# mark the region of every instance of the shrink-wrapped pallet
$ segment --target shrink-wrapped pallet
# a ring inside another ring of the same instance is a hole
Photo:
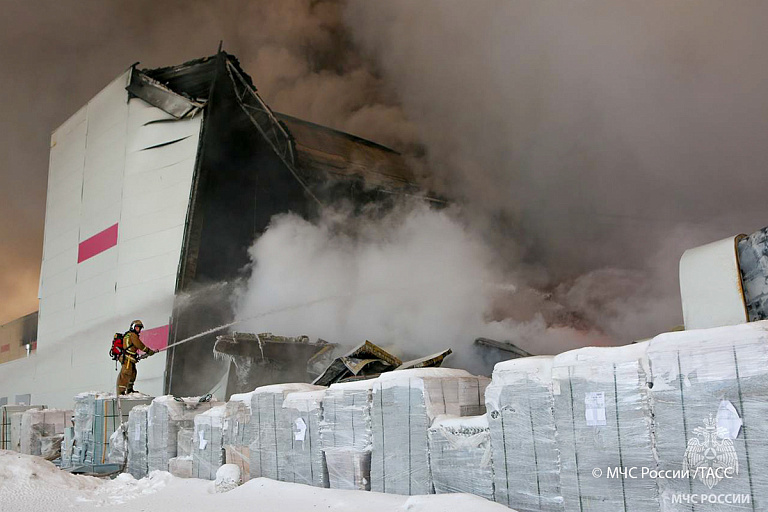
[[[14,446],[11,439],[11,415],[15,413],[22,413],[27,410],[34,409],[46,409],[46,405],[4,405],[0,407],[0,449],[7,450],[17,451],[21,448],[18,445],[18,443]]]
[[[148,410],[147,422],[148,432],[148,467],[149,471],[159,470],[166,471],[170,470],[168,464],[170,459],[177,456],[177,436],[180,428],[194,428],[194,417],[210,409],[217,402],[200,402],[198,397],[185,398],[177,400],[171,395],[154,398]]]
[[[150,404],[153,398],[139,393],[128,395],[121,395],[119,407],[114,393],[92,392],[85,392],[75,396],[74,417],[74,444],[72,458],[73,465],[96,465],[108,463],[107,458],[110,448],[109,440],[114,432],[119,428],[121,424],[128,421],[130,412],[133,407]]]
[[[217,469],[225,463],[223,443],[224,435],[224,419],[226,411],[226,404],[219,404],[194,418],[194,434],[191,441],[191,450],[193,462],[193,477],[215,481]]]
[[[768,320],[743,325],[663,334],[651,340],[648,355],[653,386],[650,395],[654,413],[655,445],[660,470],[673,477],[658,479],[663,511],[727,512],[768,510],[768,381]],[[701,500],[701,496],[718,498],[694,504],[691,499]],[[688,477],[674,476],[687,469]]]
[[[251,393],[251,419],[250,426],[253,439],[250,446],[250,478],[267,477],[276,480],[287,480],[289,476],[287,468],[287,458],[292,446],[293,432],[292,424],[285,417],[282,406],[284,400],[287,395],[294,392],[313,391],[324,389],[323,387],[300,383],[289,383],[259,387]]]
[[[375,379],[333,384],[325,391],[323,399],[323,419],[320,425],[321,444],[325,455],[330,489],[370,490],[370,470],[372,439],[371,421],[372,391]]]
[[[429,430],[429,447],[431,472],[436,493],[470,493],[490,500],[494,499],[494,490],[493,469],[491,463],[491,440],[487,416],[457,417],[456,416],[437,416]]]
[[[127,471],[138,480],[148,475],[147,422],[148,404],[133,407],[129,413],[128,428],[128,458]]]
[[[23,454],[42,456],[42,438],[64,433],[65,427],[71,424],[72,410],[48,409],[31,409],[21,413],[20,449]]]
[[[328,487],[328,476],[320,436],[320,425],[323,414],[323,400],[325,388],[317,391],[299,392],[288,394],[283,403],[283,415],[292,428],[292,443],[286,459],[287,465],[283,473],[286,481],[321,487]]]
[[[563,509],[563,501],[560,491],[560,463],[555,434],[555,425],[552,386],[552,370],[553,356],[535,356],[500,362],[495,366],[491,383],[486,391],[487,416],[490,429],[495,490],[495,501],[521,512],[557,512]]]
[[[469,416],[479,415],[485,412],[484,392],[491,379],[473,376],[464,370],[440,368],[423,368],[389,372],[377,378],[373,387],[372,414],[371,490],[395,494],[413,495],[434,493],[434,488],[429,465],[428,430],[434,418],[440,415]]]
[[[224,424],[224,447],[226,463],[237,465],[240,469],[241,478],[243,482],[250,480],[250,445],[253,440],[251,425],[251,409],[252,393],[232,395],[226,405],[227,409]]]
[[[648,395],[646,351],[648,344],[644,342],[620,347],[590,347],[566,352],[555,357],[552,370],[557,444],[561,459],[561,487],[565,512],[578,511],[613,512],[617,511],[650,512],[659,510],[657,484],[653,478],[619,478],[612,471],[635,467],[639,473],[643,467],[650,471],[656,469],[652,441],[650,400]]]

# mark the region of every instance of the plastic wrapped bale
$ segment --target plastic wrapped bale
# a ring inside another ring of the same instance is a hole
[[[139,393],[121,396],[119,407],[114,393],[94,392],[80,393],[75,398],[75,448],[73,457],[77,463],[87,465],[102,464],[106,463],[110,447],[108,441],[121,424],[128,421],[130,412],[133,407],[150,404],[153,398]]]
[[[65,427],[64,434],[61,446],[61,467],[65,469],[72,467],[72,455],[74,444],[74,427]]]
[[[292,425],[284,416],[282,407],[285,396],[293,392],[314,391],[323,389],[323,387],[309,384],[296,383],[262,386],[252,392],[251,413],[251,429],[253,440],[250,446],[250,478],[266,477],[276,480],[285,480],[289,478],[286,461],[292,445],[293,434]]]
[[[333,384],[325,391],[323,399],[323,419],[320,425],[321,445],[325,455],[330,487],[336,489],[371,490],[370,473],[372,438],[371,420],[372,390],[375,379],[364,380]]]
[[[46,405],[33,405],[29,406],[25,405],[4,405],[0,407],[0,449],[18,451],[18,448],[14,447],[11,438],[11,415],[15,413],[22,413],[27,410],[34,409],[46,409]]]
[[[251,405],[253,392],[232,395],[227,403],[227,411],[224,426],[224,446],[226,463],[237,465],[240,469],[242,482],[250,480],[250,445],[253,440],[251,425]]]
[[[56,434],[49,436],[44,436],[40,437],[41,447],[41,457],[51,461],[61,458],[61,450],[64,434]]]
[[[193,449],[193,441],[195,437],[195,428],[179,428],[177,435],[177,457],[192,457]]]
[[[150,472],[156,470],[169,471],[168,461],[177,456],[177,436],[180,428],[194,429],[194,417],[210,409],[216,402],[200,402],[198,396],[176,400],[171,394],[154,399],[149,407],[147,415],[147,426],[148,468]]]
[[[761,321],[745,325],[662,334],[651,340],[648,352],[653,386],[650,392],[654,415],[655,445],[660,470],[674,474],[688,469],[689,478],[666,478],[658,480],[663,511],[690,511],[691,505],[686,496],[729,496],[731,502],[696,504],[696,512],[755,511],[768,510],[768,376],[768,322]]]
[[[20,445],[21,453],[32,455],[42,456],[42,440],[41,438],[58,434],[63,434],[65,427],[71,424],[72,410],[48,409],[31,409],[22,413],[21,422],[21,428]]]
[[[491,379],[473,376],[464,370],[441,368],[425,368],[388,372],[377,378],[373,388],[372,417],[371,490],[385,493],[411,495],[435,493],[429,465],[428,431],[433,419],[440,415],[473,416],[485,413],[485,403],[484,392]]]
[[[561,490],[566,511],[586,510],[600,512],[630,511],[634,512],[659,511],[657,484],[652,478],[618,478],[610,475],[609,469],[635,467],[637,472],[656,469],[651,436],[651,413],[647,379],[647,342],[619,347],[590,347],[566,352],[555,357],[552,370],[557,444],[561,458]],[[598,478],[592,473],[596,468],[603,473]]]
[[[21,440],[22,424],[23,412],[11,413],[10,418],[11,442],[11,451],[21,452]]]
[[[428,431],[431,471],[436,493],[470,493],[490,500],[494,499],[494,484],[491,460],[491,444],[489,427],[486,415],[470,417],[438,416]]]
[[[283,403],[283,414],[292,427],[292,444],[287,458],[282,459],[287,462],[287,466],[281,474],[287,475],[286,481],[322,487],[328,487],[328,476],[320,438],[320,424],[322,420],[323,410],[322,406],[325,390],[292,393],[287,395]]]
[[[560,463],[556,437],[552,388],[552,372],[553,356],[535,356],[500,362],[495,366],[491,383],[486,391],[486,405],[491,438],[495,501],[521,512],[536,512],[540,511],[557,512],[563,510],[563,499],[560,492]]]
[[[174,476],[181,478],[194,478],[195,474],[194,467],[194,462],[192,456],[180,456],[170,458],[168,464],[169,468],[168,471]]]
[[[147,414],[149,406],[143,405],[134,407],[129,413],[128,428],[128,460],[127,471],[138,480],[148,475],[147,428]]]
[[[109,449],[106,460],[110,464],[116,464],[120,465],[127,464],[127,423],[124,423],[109,437]]]
[[[220,404],[194,418],[194,436],[192,440],[193,475],[197,478],[212,480],[216,479],[216,471],[226,462],[223,447],[223,425],[226,408],[226,404]]]

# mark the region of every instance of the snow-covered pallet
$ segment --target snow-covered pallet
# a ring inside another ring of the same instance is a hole
[[[468,416],[480,415],[485,412],[484,392],[491,379],[473,376],[466,371],[442,368],[424,368],[389,372],[377,378],[373,386],[372,422],[371,490],[385,493],[412,495],[433,493],[434,489],[429,464],[428,431],[433,419],[439,415]]]
[[[494,485],[491,461],[491,439],[486,415],[469,417],[441,416],[435,419],[429,430],[429,444],[431,472],[436,493],[470,493],[492,501],[494,497]]]
[[[232,395],[226,406],[227,411],[224,423],[224,439],[225,463],[234,464],[240,468],[241,477],[244,482],[250,480],[250,445],[253,440],[253,435],[251,427],[251,409],[252,393]]]
[[[560,464],[556,441],[553,397],[552,392],[552,370],[553,356],[536,356],[503,361],[495,366],[490,386],[486,390],[487,417],[490,429],[495,490],[495,501],[521,512],[562,511],[563,501],[560,491]]]
[[[71,424],[73,410],[49,409],[30,409],[23,412],[21,418],[20,451],[25,454],[43,456],[44,444],[49,448],[45,458],[53,458],[51,441],[51,437],[58,439],[59,449],[65,427]]]
[[[137,479],[145,477],[148,473],[147,429],[147,417],[149,405],[140,405],[131,409],[129,415],[127,435],[128,439],[128,458],[127,471]]]
[[[618,478],[609,476],[608,468],[656,468],[652,444],[650,399],[648,395],[646,350],[647,342],[619,347],[590,347],[566,352],[555,357],[552,370],[557,444],[561,458],[561,490],[566,511],[614,512],[618,510],[637,512],[659,512],[657,484],[653,478]]]
[[[250,478],[266,477],[278,480],[285,480],[289,478],[287,467],[287,458],[292,446],[293,434],[292,424],[285,418],[282,407],[285,397],[292,392],[315,391],[323,389],[323,387],[300,383],[290,383],[259,387],[251,393],[251,430],[253,438],[250,447]]]
[[[281,473],[285,476],[284,480],[319,487],[328,487],[328,474],[320,438],[320,425],[323,414],[323,400],[325,389],[315,391],[288,393],[283,403],[283,417],[292,425],[292,443],[288,456],[284,459],[288,465]]]
[[[374,380],[363,380],[354,382],[333,384],[325,392],[323,399],[323,420],[320,425],[320,435],[322,448],[324,453],[329,477],[329,487],[336,489],[370,490],[370,464],[372,440],[371,420],[372,390]]]
[[[149,407],[147,420],[148,428],[148,468],[150,472],[156,470],[169,471],[169,459],[177,456],[177,437],[179,429],[184,428],[194,429],[194,417],[208,410],[217,402],[199,402],[197,397],[186,398],[181,401],[175,400],[173,396],[167,395],[154,399]]]
[[[680,472],[688,460],[691,478],[665,478],[658,481],[664,511],[690,511],[690,502],[674,503],[676,495],[707,495],[740,497],[741,503],[713,503],[695,507],[697,511],[717,512],[768,509],[768,320],[736,326],[662,334],[651,340],[647,354],[650,362],[651,399],[654,415],[655,437],[660,471]],[[707,472],[710,467],[721,467],[720,476],[728,467],[734,472],[722,479]],[[709,481],[701,476],[715,476]]]

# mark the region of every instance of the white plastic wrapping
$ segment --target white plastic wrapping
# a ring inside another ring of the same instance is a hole
[[[148,473],[147,425],[148,405],[142,405],[132,408],[129,414],[128,427],[128,462],[127,471],[133,476],[138,479],[145,477]]]
[[[106,459],[107,463],[121,465],[125,462],[127,462],[127,451],[128,447],[127,442],[127,422],[118,427],[118,429],[113,432],[109,439],[109,450]]]
[[[300,383],[291,383],[265,386],[258,388],[251,393],[251,423],[252,441],[250,447],[250,478],[266,477],[278,480],[288,480],[292,475],[292,471],[288,471],[288,456],[291,450],[293,435],[292,425],[284,417],[282,405],[284,400],[287,395],[294,392],[315,391],[323,389],[323,387]]]
[[[11,415],[15,413],[22,413],[27,410],[32,409],[46,409],[45,405],[4,405],[0,407],[0,449],[18,451],[20,448],[18,444],[14,445],[11,440]]]
[[[288,394],[283,403],[283,416],[292,429],[292,444],[288,453],[285,480],[320,487],[328,487],[328,473],[321,443],[320,426],[323,415],[323,401],[325,389],[317,391],[299,392]]]
[[[431,494],[434,490],[429,464],[428,431],[433,419],[439,415],[472,416],[485,413],[485,403],[484,392],[491,379],[473,376],[464,370],[437,368],[424,368],[391,372],[382,375],[376,379],[373,387],[372,420],[371,490],[381,492],[406,495]]]
[[[361,490],[370,490],[370,469],[372,438],[371,421],[372,389],[375,379],[331,385],[325,392],[323,399],[323,419],[320,425],[320,436],[329,476],[329,487],[336,489]]]
[[[674,474],[688,468],[689,477],[658,479],[663,511],[692,511],[690,496],[710,496],[723,497],[721,501],[695,505],[696,512],[768,511],[768,321],[761,321],[737,326],[663,334],[651,340],[647,354],[650,363],[651,399],[654,413],[655,445],[660,470]],[[720,467],[720,474],[709,470]]]
[[[248,394],[246,399],[246,395],[233,395],[226,405],[227,409],[224,421],[224,440],[225,462],[239,466],[242,481],[248,481],[250,477],[250,445],[253,440],[251,428],[251,412],[250,407],[252,395]]]
[[[173,396],[168,395],[154,398],[148,410],[148,471],[160,470],[169,471],[168,461],[172,458],[177,456],[177,436],[179,428],[194,428],[194,418],[209,409],[218,402],[199,402],[198,397],[185,398],[181,401],[175,400]]]
[[[491,438],[487,417],[484,415],[471,417],[439,416],[434,421],[429,430],[429,444],[431,472],[436,493],[470,493],[490,500],[494,499],[494,482],[491,461]]]
[[[110,449],[109,442],[112,435],[122,423],[127,422],[132,408],[141,405],[148,405],[153,398],[139,393],[120,397],[120,408],[114,393],[97,392],[93,391],[78,394],[74,399],[74,442],[72,458],[73,465],[95,465],[107,463],[107,457]]]
[[[521,512],[560,512],[563,508],[563,501],[560,491],[560,462],[555,433],[554,405],[552,390],[552,372],[553,356],[535,356],[504,361],[495,365],[491,384],[486,391],[487,416],[490,430],[496,501]]]
[[[193,478],[195,475],[194,468],[194,464],[192,456],[177,457],[179,456],[170,458],[168,464],[169,468],[168,471],[174,476],[181,478]]]
[[[212,480],[216,479],[216,472],[225,462],[225,458],[223,445],[224,431],[223,427],[226,410],[226,404],[219,404],[194,418],[194,434],[191,440],[191,448],[193,463],[193,475],[197,478]]]
[[[651,436],[651,412],[647,381],[646,342],[620,347],[590,347],[566,352],[555,357],[552,371],[557,443],[561,458],[561,490],[566,511],[614,512],[619,511],[646,512],[659,511],[657,484],[653,478],[625,478],[612,476],[608,469],[646,468],[650,471],[656,469]]]
[[[63,434],[65,427],[71,424],[72,410],[48,409],[31,409],[21,413],[20,449],[23,454],[42,456],[42,438],[59,434]]]

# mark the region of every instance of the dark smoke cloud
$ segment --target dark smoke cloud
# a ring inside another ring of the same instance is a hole
[[[550,325],[596,326],[618,342],[649,335],[680,322],[676,264],[684,248],[762,226],[768,216],[761,183],[768,147],[765,51],[768,34],[760,24],[768,9],[763,2],[614,1],[490,0],[459,2],[391,0],[387,2],[294,0],[213,2],[136,0],[128,2],[2,2],[0,95],[6,105],[0,123],[0,233],[4,249],[0,255],[0,323],[34,308],[41,248],[49,133],[136,59],[146,66],[168,65],[214,52],[220,38],[241,61],[274,109],[368,137],[416,156],[424,151],[431,187],[461,200],[465,220],[485,236],[521,293],[497,302],[495,315],[528,321],[541,311]]]

